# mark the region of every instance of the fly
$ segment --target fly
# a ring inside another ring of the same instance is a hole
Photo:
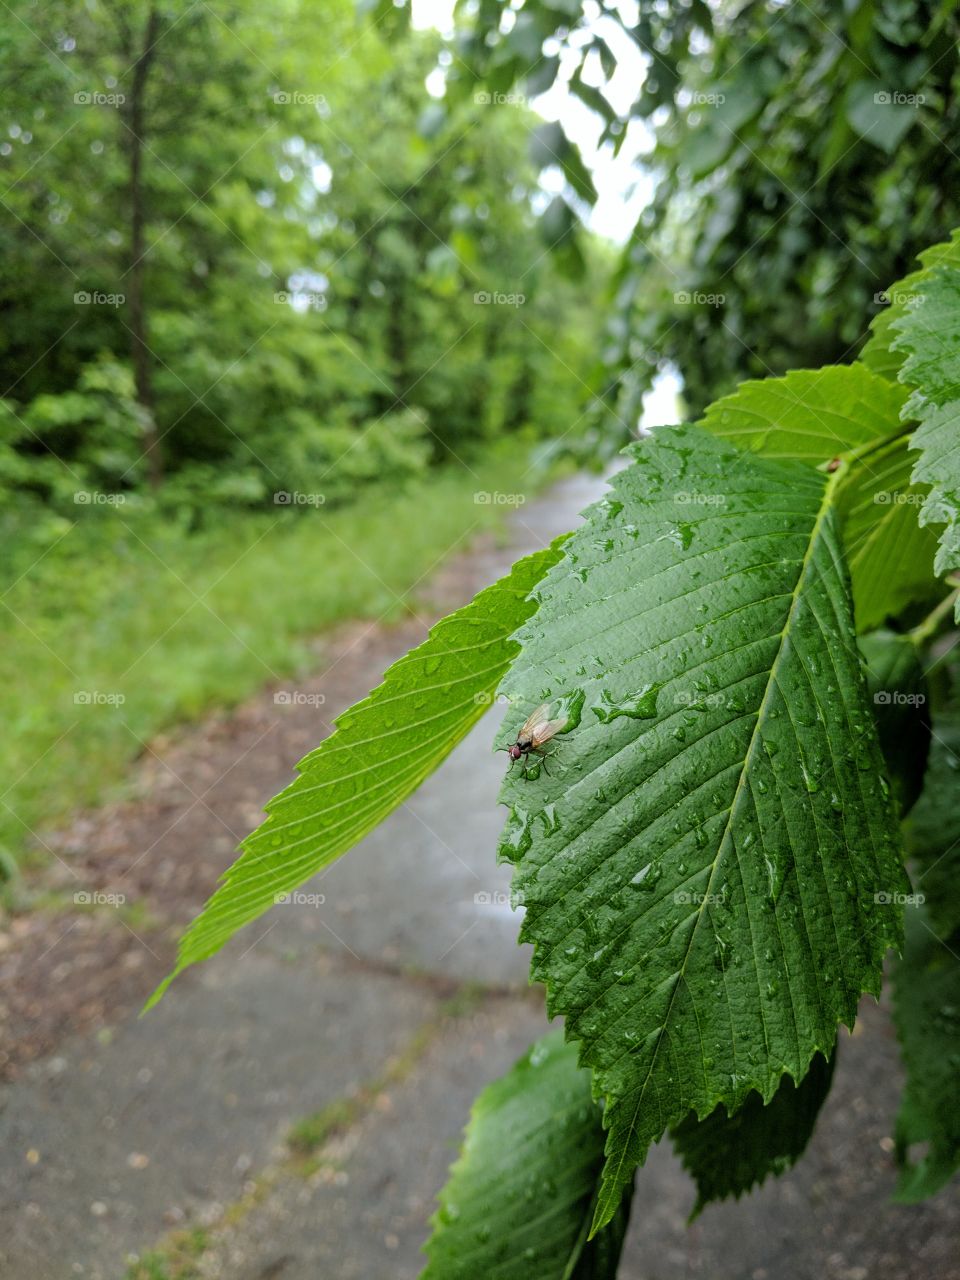
[[[546,744],[556,735],[563,732],[567,725],[567,717],[548,719],[549,702],[542,704],[529,716],[520,729],[515,742],[504,749],[511,757],[511,769],[517,761],[523,760],[522,775],[527,780],[531,754],[538,757],[546,773],[546,759],[548,754],[544,749]]]

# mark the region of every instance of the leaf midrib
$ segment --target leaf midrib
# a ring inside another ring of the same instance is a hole
[[[709,902],[715,876],[723,858],[729,840],[739,861],[735,843],[731,839],[731,828],[745,789],[755,751],[760,740],[760,733],[771,691],[776,685],[776,676],[785,651],[801,596],[801,588],[811,567],[813,554],[819,542],[824,522],[832,510],[835,492],[844,473],[842,467],[828,478],[792,594],[792,600],[780,637],[778,646],[748,746],[705,891],[679,968],[675,976],[673,988],[656,1045],[645,1077],[638,1091],[637,1100],[628,1130],[631,1135],[634,1131],[638,1112],[657,1062],[678,990],[685,977],[688,962]],[[621,1145],[620,1157],[615,1167],[603,1180],[619,1187],[628,1146],[626,1139]],[[591,1235],[595,1235],[600,1225],[595,1217]],[[598,1216],[605,1201],[602,1196]]]

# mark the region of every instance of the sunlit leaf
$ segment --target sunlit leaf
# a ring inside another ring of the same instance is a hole
[[[265,806],[269,817],[243,842],[241,855],[224,876],[220,887],[181,939],[175,969],[150,998],[148,1008],[158,1000],[174,977],[190,965],[211,956],[238,930],[362,839],[430,775],[489,707],[492,694],[518,648],[509,635],[536,608],[529,594],[561,553],[559,543],[518,561],[507,576],[480,593],[472,602],[436,624],[426,641],[389,668],[381,685],[336,720],[336,732],[300,762],[296,780]]]
[[[740,448],[771,458],[802,461],[817,466],[841,456],[904,434],[899,418],[906,396],[903,388],[858,365],[792,371],[783,377],[743,382],[733,393],[718,400],[707,409],[700,425]]]

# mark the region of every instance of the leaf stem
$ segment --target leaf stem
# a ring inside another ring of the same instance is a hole
[[[907,634],[916,647],[922,646],[935,636],[945,618],[952,618],[954,607],[960,593],[960,585],[940,601],[922,621]],[[948,579],[948,583],[952,584],[954,580]]]

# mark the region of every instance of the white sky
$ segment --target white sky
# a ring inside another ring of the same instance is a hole
[[[599,151],[597,145],[603,122],[567,89],[567,82],[579,59],[575,51],[567,51],[551,91],[532,100],[531,107],[548,121],[561,121],[568,136],[577,143],[593,176],[599,199],[587,220],[593,231],[622,244],[635,224],[638,214],[651,197],[651,179],[637,164],[638,155],[650,145],[651,135],[641,121],[631,121],[618,157],[614,158],[610,145]],[[637,85],[645,73],[645,62],[637,47],[614,20],[602,16],[594,0],[586,0],[586,9],[597,11],[590,30],[603,35],[618,58],[617,70],[605,91],[615,109],[625,111],[635,96]],[[412,24],[419,29],[433,26],[446,35],[452,34],[454,0],[412,0]],[[603,79],[599,66],[586,68],[585,82],[599,85]],[[442,90],[442,72],[437,71],[429,88],[438,95]],[[624,9],[635,8],[632,0],[622,0]],[[551,189],[551,180],[548,172],[545,185]]]
[[[652,143],[652,135],[641,121],[631,121],[618,156],[614,158],[611,146],[596,147],[604,123],[566,87],[578,59],[574,50],[561,57],[560,70],[550,91],[532,100],[530,106],[547,120],[561,122],[568,137],[576,142],[595,182],[598,198],[586,221],[593,231],[619,244],[625,243],[639,215],[652,196],[652,180],[639,159]],[[585,0],[585,12],[591,16],[590,30],[602,35],[617,57],[617,69],[604,90],[614,108],[624,114],[636,95],[637,87],[646,72],[645,61],[634,43],[616,22],[602,14],[595,0]],[[648,427],[678,422],[681,381],[675,372],[669,371],[660,374],[644,399],[641,426]],[[412,23],[418,29],[433,27],[446,35],[452,34],[455,0],[412,0]],[[604,81],[599,65],[585,67],[584,82],[597,85]],[[636,0],[619,0],[626,21],[636,18]],[[438,68],[428,86],[437,97],[442,95],[443,73]],[[547,189],[556,189],[549,169],[543,177]]]

